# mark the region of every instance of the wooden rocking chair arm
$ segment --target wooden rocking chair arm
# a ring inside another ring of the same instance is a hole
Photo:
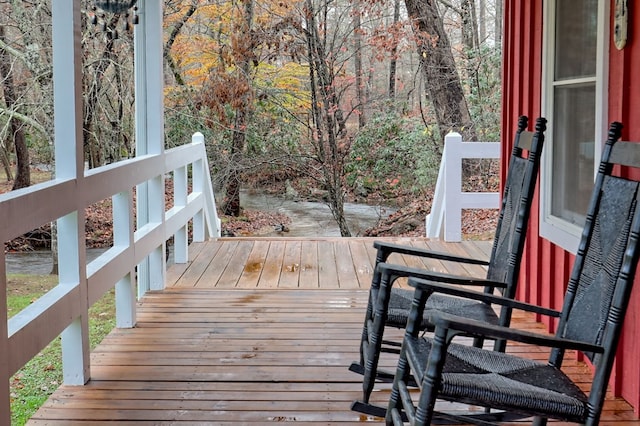
[[[562,314],[558,311],[500,296],[481,292],[474,291],[459,287],[455,287],[437,282],[411,277],[408,284],[418,289],[425,291],[439,293],[481,301],[486,303],[495,304],[551,317],[558,317]]]
[[[438,311],[431,311],[428,316],[429,322],[437,328],[442,328],[451,331],[457,331],[469,335],[493,339],[502,339],[516,341],[522,343],[561,349],[568,350],[576,350],[584,352],[600,353],[604,353],[604,347],[585,342],[559,338],[554,335],[545,335],[517,329],[495,325],[480,321],[469,319]]]
[[[391,278],[389,282],[401,277],[413,277],[442,283],[480,287],[506,288],[506,283],[479,278],[449,274],[417,268],[413,268],[396,264],[383,262],[378,264],[377,267],[382,275],[386,275]]]
[[[449,253],[417,248],[409,246],[383,241],[374,241],[374,247],[379,251],[383,250],[386,254],[385,260],[390,253],[396,253],[421,257],[431,258],[440,260],[488,266],[489,262],[485,260],[466,257],[453,255]]]

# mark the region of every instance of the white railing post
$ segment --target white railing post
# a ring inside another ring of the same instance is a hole
[[[206,151],[204,140],[204,134],[197,132],[192,135],[192,144],[196,145],[200,145],[202,152],[201,159],[193,163],[193,193],[203,193],[205,200],[205,208],[196,215],[193,220],[193,240],[196,242],[202,242],[208,237],[220,237],[221,233],[221,222],[218,216],[210,177]]]
[[[426,236],[430,238],[441,238],[443,235],[446,242],[459,242],[462,238],[461,225],[462,209],[493,208],[499,208],[499,193],[495,192],[490,193],[484,192],[462,192],[462,159],[467,158],[500,158],[500,142],[463,142],[460,134],[451,131],[445,138],[445,144],[430,214],[426,217]]]
[[[451,134],[450,132],[445,138],[443,152],[438,173],[434,195],[432,202],[431,212],[426,217],[426,236],[429,238],[443,238],[443,229],[442,225],[444,221],[444,214],[445,210],[444,205],[444,192],[445,172],[447,161],[447,142]]]
[[[132,212],[133,210],[133,195],[131,191],[127,191],[116,194],[112,197],[113,221],[113,238],[114,248],[119,248],[125,250],[133,246],[133,234],[134,224]],[[136,301],[135,280],[133,279],[135,272],[132,267],[127,275],[118,280],[115,286],[116,327],[121,328],[131,328],[135,326],[136,322]]]
[[[188,189],[188,180],[187,167],[183,166],[175,170],[173,174],[174,194],[174,206],[179,207],[184,207],[187,205]],[[184,225],[180,227],[174,235],[174,259],[175,263],[186,263],[188,260],[188,243],[187,222]]]
[[[445,169],[445,175],[444,192],[446,213],[444,219],[444,239],[448,242],[454,242],[461,241],[461,213],[462,201],[461,196],[462,176],[462,136],[458,133],[453,132],[448,134],[445,140],[445,146],[447,150],[447,163]]]
[[[201,159],[193,163],[192,170],[192,189],[194,193],[203,193],[204,181],[205,165],[204,161]],[[205,241],[205,208],[196,213],[193,219],[193,242],[201,242]],[[192,135],[192,144],[196,145],[200,143],[204,149],[204,134],[197,132]],[[206,155],[206,149],[205,151],[205,157]]]

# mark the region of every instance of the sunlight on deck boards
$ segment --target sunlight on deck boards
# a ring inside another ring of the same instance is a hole
[[[44,425],[151,424],[257,425],[278,422],[309,425],[346,425],[366,422],[381,423],[382,419],[363,416],[349,410],[350,403],[361,396],[361,376],[347,370],[351,362],[358,359],[358,345],[368,296],[365,264],[372,265],[372,240],[267,240],[224,239],[200,245],[194,250],[188,266],[174,265],[168,273],[175,285],[160,292],[149,293],[140,301],[136,328],[113,330],[91,354],[91,381],[84,387],[60,387],[29,422],[33,425]],[[625,401],[608,399],[602,425],[639,425]],[[317,260],[306,269],[315,288],[308,288],[301,268],[288,271],[286,266],[302,260],[304,250],[312,250]],[[589,387],[588,367],[575,361],[568,361],[570,374],[579,379],[582,387]],[[520,315],[514,318],[515,327],[540,331],[545,330],[531,318]],[[372,397],[374,402],[386,405],[389,384],[380,384]],[[514,344],[508,349],[542,360],[548,355],[542,350],[532,351]],[[489,250],[478,242],[455,247],[465,250]],[[380,367],[395,368],[395,358],[384,358]],[[386,337],[401,336],[401,331],[393,330]],[[438,250],[451,248],[439,242]],[[342,255],[341,265],[335,260]],[[414,244],[426,244],[416,239]]]

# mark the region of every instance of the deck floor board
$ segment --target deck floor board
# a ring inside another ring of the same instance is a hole
[[[135,329],[114,329],[91,354],[91,379],[85,387],[61,386],[30,420],[31,425],[54,425],[149,424],[256,425],[278,422],[300,423],[309,426],[353,425],[363,423],[382,423],[382,419],[361,415],[350,410],[350,403],[361,396],[361,376],[346,370],[350,363],[358,358],[358,347],[375,255],[371,238],[300,240],[282,239],[221,239],[198,245],[196,253],[190,253],[189,265],[174,265],[168,272],[169,285],[164,291],[150,292],[140,300]],[[608,397],[601,425],[640,425],[629,406],[622,400]],[[417,239],[403,239],[398,242],[464,254],[488,253],[489,242],[468,242],[456,246]],[[569,353],[567,370],[585,390],[590,386],[591,378],[587,367]],[[518,328],[543,332],[544,328],[532,318],[520,314],[514,317],[513,324]],[[548,354],[544,349],[511,345],[509,350],[543,361]],[[389,384],[379,384],[372,401],[384,405],[389,395]],[[461,271],[445,262],[426,261],[428,265],[447,271]],[[381,368],[394,369],[395,358],[382,356]],[[397,261],[418,266],[415,260],[398,257]],[[389,335],[400,338],[401,330],[390,330]],[[453,405],[453,409],[462,411],[467,407]]]

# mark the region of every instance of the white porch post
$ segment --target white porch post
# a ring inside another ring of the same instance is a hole
[[[163,67],[162,46],[163,37],[162,28],[162,2],[155,0],[138,0],[139,25],[134,26],[135,60],[136,141],[136,155],[158,154],[162,155],[164,151]],[[161,175],[137,187],[137,230],[150,223],[159,223],[164,221],[164,176]],[[138,266],[138,296],[141,297],[148,290],[165,288],[165,258],[164,253],[165,245],[163,244],[151,252]]]
[[[83,190],[82,179],[84,168],[82,131],[82,91],[81,4],[80,0],[60,0],[52,2],[53,42],[54,124],[55,156],[55,169],[56,179],[76,179],[79,191]],[[65,384],[74,385],[83,385],[89,378],[89,345],[87,307],[86,255],[84,233],[84,209],[81,208],[57,220],[58,240],[59,285],[72,287],[79,286],[79,303],[84,305],[80,310],[81,314],[62,332],[63,379]]]

